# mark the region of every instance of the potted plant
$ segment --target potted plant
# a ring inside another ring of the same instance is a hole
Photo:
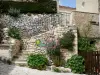
[[[21,45],[21,39],[20,30],[16,27],[12,26],[14,27],[10,27],[8,31],[8,35],[10,38],[9,37],[9,42],[11,46],[12,52],[12,56],[17,56],[15,55],[19,52]]]

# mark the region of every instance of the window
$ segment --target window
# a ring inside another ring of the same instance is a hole
[[[99,26],[99,22],[94,21],[90,21],[90,24]]]
[[[82,2],[82,7],[84,7],[85,6],[85,2]]]

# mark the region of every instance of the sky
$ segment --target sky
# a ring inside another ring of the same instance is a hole
[[[76,5],[76,0],[59,0],[59,4],[65,6],[74,7],[75,9]]]

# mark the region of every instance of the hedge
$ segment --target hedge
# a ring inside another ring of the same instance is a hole
[[[52,0],[38,0],[39,4],[41,2],[42,3],[43,2],[54,1]]]
[[[1,10],[2,8],[2,13],[7,13],[10,8],[13,8],[20,9],[21,13],[29,13],[27,12],[34,13],[56,13],[57,11],[57,2],[56,1],[42,2],[44,3],[39,2],[41,3],[37,2],[38,3],[29,2],[21,2],[7,1],[2,1],[4,2],[0,2],[1,7],[0,8]]]

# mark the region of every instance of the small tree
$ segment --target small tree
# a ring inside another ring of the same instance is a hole
[[[96,49],[95,44],[95,40],[90,38],[91,37],[90,32],[91,34],[92,32],[92,37],[93,35],[94,37],[93,32],[90,31],[92,31],[92,24],[89,22],[91,22],[93,18],[92,16],[88,22],[87,20],[88,23],[84,25],[84,27],[82,29],[84,35],[81,35],[79,32],[78,36],[79,34],[78,41],[78,50],[83,51],[94,51]],[[92,42],[92,43],[91,44],[91,42]]]
[[[73,44],[75,36],[72,31],[68,31],[68,32],[63,34],[63,36],[60,40],[60,44],[62,48],[65,48],[72,51],[73,49],[74,44]]]

